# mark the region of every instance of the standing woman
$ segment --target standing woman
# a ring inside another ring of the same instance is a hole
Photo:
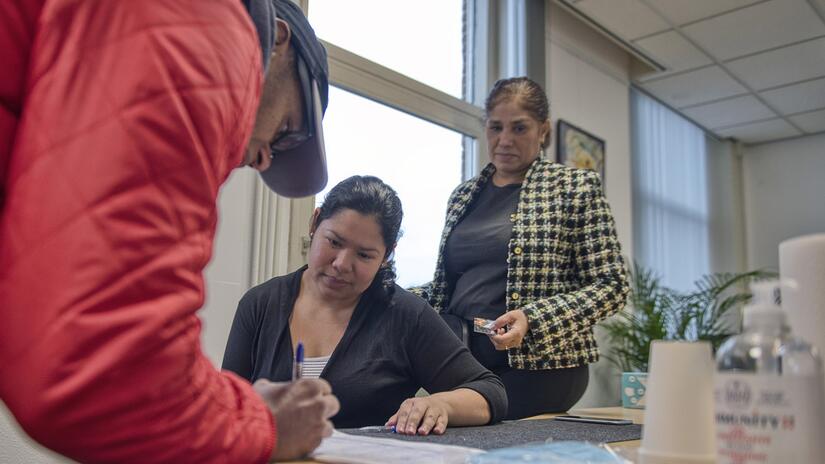
[[[433,282],[411,290],[428,300],[469,347],[479,362],[501,378],[507,390],[510,419],[567,410],[581,398],[589,381],[588,364],[598,360],[599,354],[591,327],[624,306],[628,289],[625,267],[612,216],[596,172],[570,168],[541,159],[541,151],[549,145],[551,130],[547,97],[539,85],[525,76],[497,81],[485,102],[485,126],[490,162],[480,174],[456,187],[450,198]],[[472,332],[472,320],[477,317],[495,320],[496,336]]]

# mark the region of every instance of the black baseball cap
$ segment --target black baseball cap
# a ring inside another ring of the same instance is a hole
[[[291,29],[291,44],[295,52],[295,59],[304,108],[305,128],[308,138],[297,145],[284,150],[272,149],[272,162],[268,169],[260,173],[262,178],[269,188],[280,195],[287,197],[303,197],[313,195],[321,191],[326,185],[328,179],[322,121],[328,102],[328,72],[327,53],[300,8],[289,0],[272,0],[275,7],[277,17],[285,21]]]

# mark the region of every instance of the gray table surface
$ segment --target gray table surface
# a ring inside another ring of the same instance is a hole
[[[557,421],[552,419],[537,419],[535,420],[507,421],[490,426],[458,427],[448,428],[444,435],[413,436],[384,432],[364,431],[357,429],[340,429],[341,432],[362,436],[385,438],[463,446],[487,450],[530,444],[544,443],[550,441],[586,441],[594,443],[606,443],[641,439],[642,425],[610,425]]]

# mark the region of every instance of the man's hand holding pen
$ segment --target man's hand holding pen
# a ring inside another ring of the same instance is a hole
[[[257,380],[252,386],[266,402],[276,423],[277,437],[276,448],[270,460],[287,460],[301,458],[316,448],[320,444],[322,439],[331,435],[334,427],[330,420],[340,409],[339,401],[332,393],[330,384],[322,379],[302,379],[303,346],[300,342],[297,347],[292,382],[273,382],[263,379]]]
[[[277,432],[277,444],[275,452],[271,457],[272,460],[283,460],[298,459],[315,449],[325,437],[331,436],[334,427],[329,418],[338,413],[340,406],[339,401],[332,393],[330,384],[322,379],[300,379],[294,382],[276,383],[264,379],[260,379],[254,383],[253,387],[266,402],[275,421]]]
[[[253,387],[267,404],[276,423],[277,435],[277,445],[270,460],[287,460],[301,458],[316,448],[320,444],[322,439],[331,435],[334,427],[330,420],[340,409],[339,400],[333,395],[330,384],[322,379],[302,379],[303,346],[300,342],[296,350],[296,356],[293,368],[293,382],[283,382],[277,383],[262,379],[255,382]]]

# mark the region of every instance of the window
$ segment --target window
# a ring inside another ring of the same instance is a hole
[[[396,250],[398,282],[402,287],[428,282],[432,278],[449,194],[462,180],[462,134],[444,128],[348,92],[332,87],[330,91],[330,101],[325,117],[329,178],[327,189],[316,197],[316,204],[320,204],[325,194],[340,181],[354,174],[377,176],[396,190],[403,205],[402,237]]]
[[[475,34],[476,11],[472,0],[429,0],[412,2],[309,0],[307,6],[310,21],[328,50],[330,67],[330,99],[324,120],[329,176],[328,188],[315,197],[315,205],[320,204],[330,188],[351,175],[376,175],[398,191],[404,209],[403,234],[395,254],[399,285],[404,286],[424,283],[432,279],[449,193],[463,180],[478,172],[476,140],[482,135],[481,109],[471,103],[474,80],[474,55],[467,52],[476,49]],[[306,226],[301,220],[292,222],[299,228]]]
[[[695,280],[710,271],[709,254],[710,219],[708,196],[708,158],[704,131],[642,92],[634,89],[632,93],[634,241],[635,256],[639,263],[657,272],[666,286],[681,290],[691,288]]]
[[[380,0],[293,0],[302,7],[328,52],[330,75],[330,102],[324,121],[330,177],[328,188],[352,174],[376,174],[399,192],[406,214],[396,259],[401,286],[426,282],[432,278],[448,195],[462,180],[475,176],[487,161],[481,105],[492,82],[503,74],[524,73],[510,68],[524,60],[511,58],[511,54],[529,54],[529,42],[543,42],[543,13],[531,13],[522,6],[523,0],[424,0],[413,2],[388,2]],[[260,184],[256,186],[253,223],[252,284],[298,268],[306,261],[307,226],[314,205],[323,198],[324,191],[314,199],[287,200],[270,193]],[[536,41],[516,40],[525,29],[535,30]],[[543,53],[534,68],[544,70]]]
[[[457,98],[465,98],[462,92],[463,70],[463,0],[419,0],[412,2],[404,2],[380,0],[309,0],[309,19],[321,39]]]

